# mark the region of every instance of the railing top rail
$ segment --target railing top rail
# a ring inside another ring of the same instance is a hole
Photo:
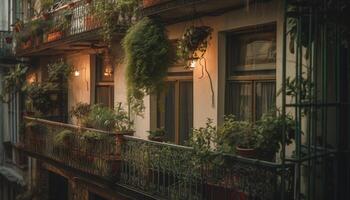
[[[280,168],[284,166],[280,163],[270,162],[256,159],[248,158],[236,155],[230,154],[223,154],[224,156],[228,157],[234,161],[237,161],[248,164],[257,165],[264,167],[276,168]],[[192,151],[194,149],[191,147],[183,146],[179,145],[161,142],[146,140],[143,139],[138,137],[132,136],[124,135],[124,137],[126,140],[135,141],[146,143],[154,145],[163,146],[165,147],[176,148],[184,150]],[[289,163],[285,163],[284,165],[286,169],[295,165],[295,164],[291,162]]]
[[[44,119],[37,118],[25,116],[24,119],[29,121],[33,121],[44,124],[54,126],[58,126],[72,129],[76,129],[88,131],[92,131],[101,133],[108,134],[112,136],[114,136],[118,134],[117,132],[112,132],[101,130],[91,128],[83,127],[71,124],[68,124],[60,122],[52,121]]]

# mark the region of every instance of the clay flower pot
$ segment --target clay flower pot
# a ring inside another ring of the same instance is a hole
[[[144,8],[156,5],[156,4],[160,3],[160,0],[143,0],[143,6]]]
[[[256,150],[251,148],[247,148],[239,147],[237,145],[236,149],[237,155],[244,157],[251,158],[256,158],[257,156]]]

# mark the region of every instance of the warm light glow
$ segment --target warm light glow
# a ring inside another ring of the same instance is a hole
[[[33,73],[29,75],[27,80],[29,84],[31,84],[35,82],[36,82],[36,80],[37,78],[35,73]]]
[[[192,60],[191,63],[190,67],[193,68],[197,67],[196,66],[196,60]]]
[[[74,71],[74,76],[78,77],[79,75],[80,77],[80,72],[77,70]]]
[[[105,68],[104,75],[104,76],[108,77],[112,76],[112,72],[113,72],[112,68],[109,67]]]

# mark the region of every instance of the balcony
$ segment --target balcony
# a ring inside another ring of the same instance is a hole
[[[118,141],[118,135],[117,134],[94,129],[84,128],[72,125],[47,120],[25,117],[26,126],[24,135],[21,142],[16,146],[34,157],[47,162],[61,165],[68,168],[80,171],[86,174],[106,178],[113,178],[117,175],[120,164],[120,153],[117,147]]]
[[[97,50],[108,46],[103,42],[99,33],[101,26],[101,24],[98,19],[92,15],[91,11],[94,6],[94,1],[89,3],[85,0],[81,0],[79,1],[73,1],[73,3],[68,3],[32,20],[33,23],[39,24],[42,28],[43,33],[35,36],[29,36],[28,40],[20,42],[17,46],[16,52],[18,56],[34,56],[55,55],[79,52],[83,50],[92,49]],[[126,24],[118,21],[118,31],[114,34],[118,35],[124,33],[126,29]],[[47,28],[50,26],[65,26],[63,31],[62,28]],[[29,26],[31,22],[24,24],[24,27]],[[25,30],[23,34],[26,34]]]
[[[0,59],[4,60],[9,59],[13,57],[12,42],[12,33],[9,31],[0,31]]]
[[[198,162],[196,155],[192,148],[170,144],[143,140],[132,136],[125,136],[121,152],[122,162],[120,180],[119,184],[154,197],[158,199],[218,199],[222,200],[229,199],[263,199],[265,200],[280,199],[282,192],[291,199],[293,198],[294,170],[293,164],[288,164],[284,165],[231,155],[224,155],[223,157],[227,163],[226,165],[213,166],[207,162]]]
[[[292,200],[294,185],[294,164],[280,164],[232,155],[221,155],[226,164],[217,166],[198,160],[198,154],[190,147],[181,146],[172,144],[150,141],[131,136],[118,134],[35,118],[25,117],[26,129],[21,143],[17,146],[29,155],[45,162],[71,169],[101,178],[113,181],[115,187],[122,188],[139,196],[150,197],[154,199],[255,199],[271,200],[280,199],[280,195],[283,193]],[[86,132],[95,133],[93,137],[86,138]]]
[[[229,11],[242,8],[251,4],[257,3],[261,3],[266,2],[271,0],[253,0],[249,1],[235,0],[143,0],[144,6],[143,12],[145,16],[159,16],[165,21],[170,24],[185,21],[204,16],[217,16]]]

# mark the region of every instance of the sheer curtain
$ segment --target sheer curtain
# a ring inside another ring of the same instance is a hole
[[[252,98],[253,100],[252,91],[252,83],[240,82],[230,82],[228,88],[227,103],[227,107],[226,114],[231,114],[235,115],[237,119],[242,120],[251,120],[252,118]]]
[[[275,105],[276,91],[275,82],[260,82],[256,83],[256,119],[258,120],[263,114],[268,112],[272,110],[270,109],[274,109]]]

